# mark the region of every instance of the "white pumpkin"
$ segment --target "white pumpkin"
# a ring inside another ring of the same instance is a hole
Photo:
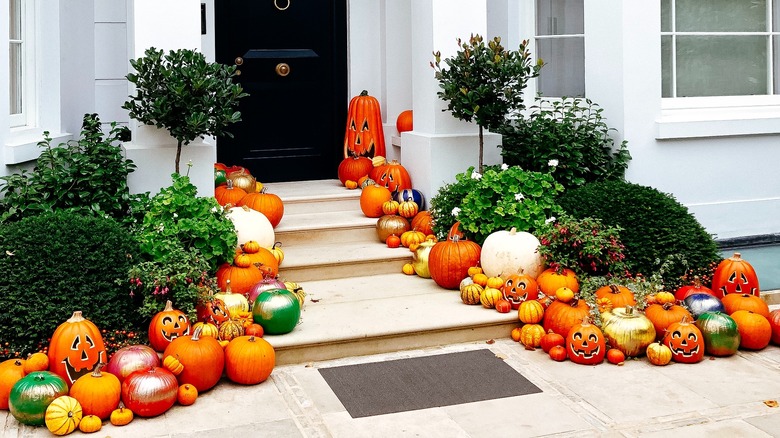
[[[540,244],[539,239],[527,232],[518,232],[514,227],[509,232],[505,230],[493,232],[486,238],[482,247],[480,265],[487,277],[504,276],[515,274],[523,274],[535,278],[544,270],[544,262],[537,250]]]
[[[237,232],[238,242],[238,246],[240,246],[248,241],[253,240],[258,242],[261,247],[268,248],[273,247],[275,240],[274,230],[270,222],[265,215],[246,206],[240,207],[233,207],[229,209],[227,216],[233,223]]]

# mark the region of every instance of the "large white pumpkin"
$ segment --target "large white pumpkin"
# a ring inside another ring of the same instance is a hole
[[[509,231],[502,230],[489,234],[482,246],[480,265],[487,276],[506,276],[514,274],[523,274],[535,278],[544,270],[544,262],[537,250],[540,243],[536,237],[527,232],[517,232],[514,227]]]
[[[248,241],[253,240],[258,242],[262,248],[270,248],[274,246],[275,240],[275,235],[274,230],[270,222],[265,215],[255,210],[243,206],[241,207],[233,207],[229,209],[227,216],[233,223],[237,232],[238,242],[238,246],[240,246]]]

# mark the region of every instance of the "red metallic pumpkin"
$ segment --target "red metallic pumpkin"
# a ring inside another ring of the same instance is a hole
[[[157,352],[150,347],[145,345],[130,345],[121,348],[114,352],[104,370],[116,376],[119,380],[121,384],[125,378],[132,373],[139,370],[153,367],[161,365],[158,357]]]
[[[772,331],[771,341],[776,345],[780,345],[780,309],[776,309],[771,311],[768,320],[770,324]]]
[[[75,311],[69,319],[57,327],[51,338],[48,353],[50,370],[64,379],[70,387],[79,377],[92,372],[98,363],[107,363],[106,351],[101,333],[96,325],[83,317],[81,311]]]
[[[376,156],[386,156],[385,143],[380,105],[377,99],[369,95],[365,89],[359,95],[352,98],[349,104],[345,137],[344,142],[344,158],[352,156],[372,158]]]
[[[720,262],[713,275],[712,288],[718,298],[723,298],[724,295],[734,293],[740,294],[744,293],[759,296],[760,292],[758,277],[752,265],[742,258],[740,253],[735,252],[733,256]]]
[[[177,399],[178,383],[176,377],[167,369],[159,367],[152,367],[131,373],[123,382],[121,388],[121,398],[126,408],[130,409],[134,414],[144,417],[154,417],[162,414],[171,408]]]
[[[174,339],[180,336],[184,336],[190,334],[190,322],[186,314],[179,310],[173,308],[172,302],[168,300],[163,310],[154,315],[150,323],[149,328],[148,335],[151,347],[157,351],[162,352],[170,343]]]
[[[675,293],[675,299],[681,301],[688,297],[689,295],[697,293],[703,293],[711,295],[716,296],[714,292],[709,288],[702,285],[699,277],[695,275],[694,279],[694,283],[691,285],[680,286]]]

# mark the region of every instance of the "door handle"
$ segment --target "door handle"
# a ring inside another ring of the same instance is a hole
[[[279,63],[278,65],[277,63],[275,70],[277,75],[281,77],[286,77],[290,72],[290,66],[286,63]]]

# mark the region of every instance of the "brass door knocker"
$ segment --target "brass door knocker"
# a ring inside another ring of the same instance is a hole
[[[282,7],[279,6],[279,0],[274,0],[274,5],[279,11],[283,11],[289,8],[291,3],[291,0],[287,0],[287,2],[286,6]]]

